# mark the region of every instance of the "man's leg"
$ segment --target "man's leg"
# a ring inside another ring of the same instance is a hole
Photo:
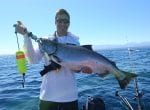
[[[40,100],[40,103],[39,107],[40,109],[38,110],[78,110],[78,101],[66,102],[62,103],[58,102],[53,102]]]
[[[59,108],[59,110],[78,110],[78,101],[74,101],[72,102],[60,103]]]
[[[58,110],[57,103],[53,102],[40,100],[39,109],[40,110]]]

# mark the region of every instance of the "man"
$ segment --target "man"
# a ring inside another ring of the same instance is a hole
[[[40,110],[78,110],[78,99],[76,82],[74,74],[77,71],[73,71],[71,70],[67,67],[61,67],[55,63],[46,58],[44,54],[40,49],[37,49],[35,50],[32,45],[31,39],[28,36],[32,35],[28,32],[28,31],[26,27],[20,22],[18,22],[18,23],[16,26],[16,31],[24,36],[24,46],[26,55],[28,58],[29,62],[34,63],[38,63],[44,56],[45,64],[45,68],[42,72],[41,70],[41,75],[43,75],[42,80],[41,88],[40,93],[40,107],[39,105]],[[72,34],[73,33],[68,32],[68,30],[70,23],[70,16],[68,12],[64,9],[60,9],[56,14],[55,19],[56,30],[51,40],[53,40],[57,42],[64,43],[70,45],[79,45],[79,38]],[[82,72],[87,73],[91,73],[92,71],[87,67],[86,69],[86,67],[82,69]]]

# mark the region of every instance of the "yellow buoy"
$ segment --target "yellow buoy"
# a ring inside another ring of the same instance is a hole
[[[25,74],[25,73],[27,70],[26,64],[26,60],[24,52],[19,50],[19,51],[16,52],[16,59],[19,73],[24,74]]]

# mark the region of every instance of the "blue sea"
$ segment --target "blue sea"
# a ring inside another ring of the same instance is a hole
[[[40,85],[41,83],[41,77],[39,73],[39,71],[41,71],[43,67],[43,62],[34,65],[28,64],[27,65],[28,70],[27,70],[25,78],[25,86],[26,87],[22,88],[22,75],[18,73],[16,62],[15,54],[13,55],[1,55],[0,58],[0,110],[38,110]],[[117,81],[114,77],[115,76],[109,75],[109,76],[104,78],[104,79],[94,74],[86,74],[80,73],[82,74],[76,74],[77,83],[79,94],[79,108],[82,109],[82,106],[85,105],[86,100],[88,96],[96,96],[101,98],[105,102],[106,110],[126,110],[122,104],[121,103],[118,97],[115,96],[116,91],[119,91],[120,95],[127,98],[128,100],[134,108],[134,110],[138,110],[137,107],[137,101],[133,99],[135,95],[134,81],[131,81],[130,83],[125,90],[121,90]],[[130,52],[126,49],[99,50],[98,52],[105,56],[111,60],[116,62],[116,64],[121,70],[133,72],[137,74],[138,86],[140,90],[144,93],[143,97],[141,99],[143,103],[144,109],[145,110],[150,110],[150,47],[148,48],[133,48],[136,50]]]

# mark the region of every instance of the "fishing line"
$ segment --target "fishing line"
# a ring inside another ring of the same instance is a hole
[[[141,93],[139,90],[138,82],[138,78],[136,78],[134,79],[134,83],[135,93],[134,100],[137,100],[137,104],[138,108],[137,106],[138,110],[144,110],[144,106],[141,100],[142,96],[144,95],[142,91]],[[131,58],[132,52],[136,51],[137,50],[131,49],[128,45],[128,52],[129,60],[132,73],[133,71],[134,63],[131,63]]]
[[[17,32],[15,30],[15,33],[17,41],[18,50],[20,50],[19,42]]]
[[[137,102],[137,108],[135,109],[140,110],[144,110],[144,104],[141,100],[141,99],[143,95],[143,93],[139,91],[138,82],[137,78],[135,78],[134,81],[134,90],[135,88],[134,92],[135,90],[134,100],[138,101]],[[122,101],[125,106],[126,107],[128,108],[125,108],[129,110],[133,110],[133,109],[131,105],[126,98],[121,96],[117,90],[115,95],[118,96],[119,96],[120,100]],[[127,47],[128,53],[128,58],[129,64],[131,68],[132,73],[133,71],[134,63],[131,63],[131,58],[132,52],[137,51],[129,47],[127,37],[126,38],[127,43],[128,47],[127,45],[128,49]]]
[[[19,73],[22,74],[23,77],[22,82],[22,86],[24,89],[25,78],[25,74],[27,69],[25,68],[27,68],[26,65],[26,60],[25,55],[23,51],[22,52],[20,48],[18,36],[16,30],[15,33],[17,41],[18,51],[16,53],[16,59],[18,70]],[[16,28],[16,25],[13,26]]]

